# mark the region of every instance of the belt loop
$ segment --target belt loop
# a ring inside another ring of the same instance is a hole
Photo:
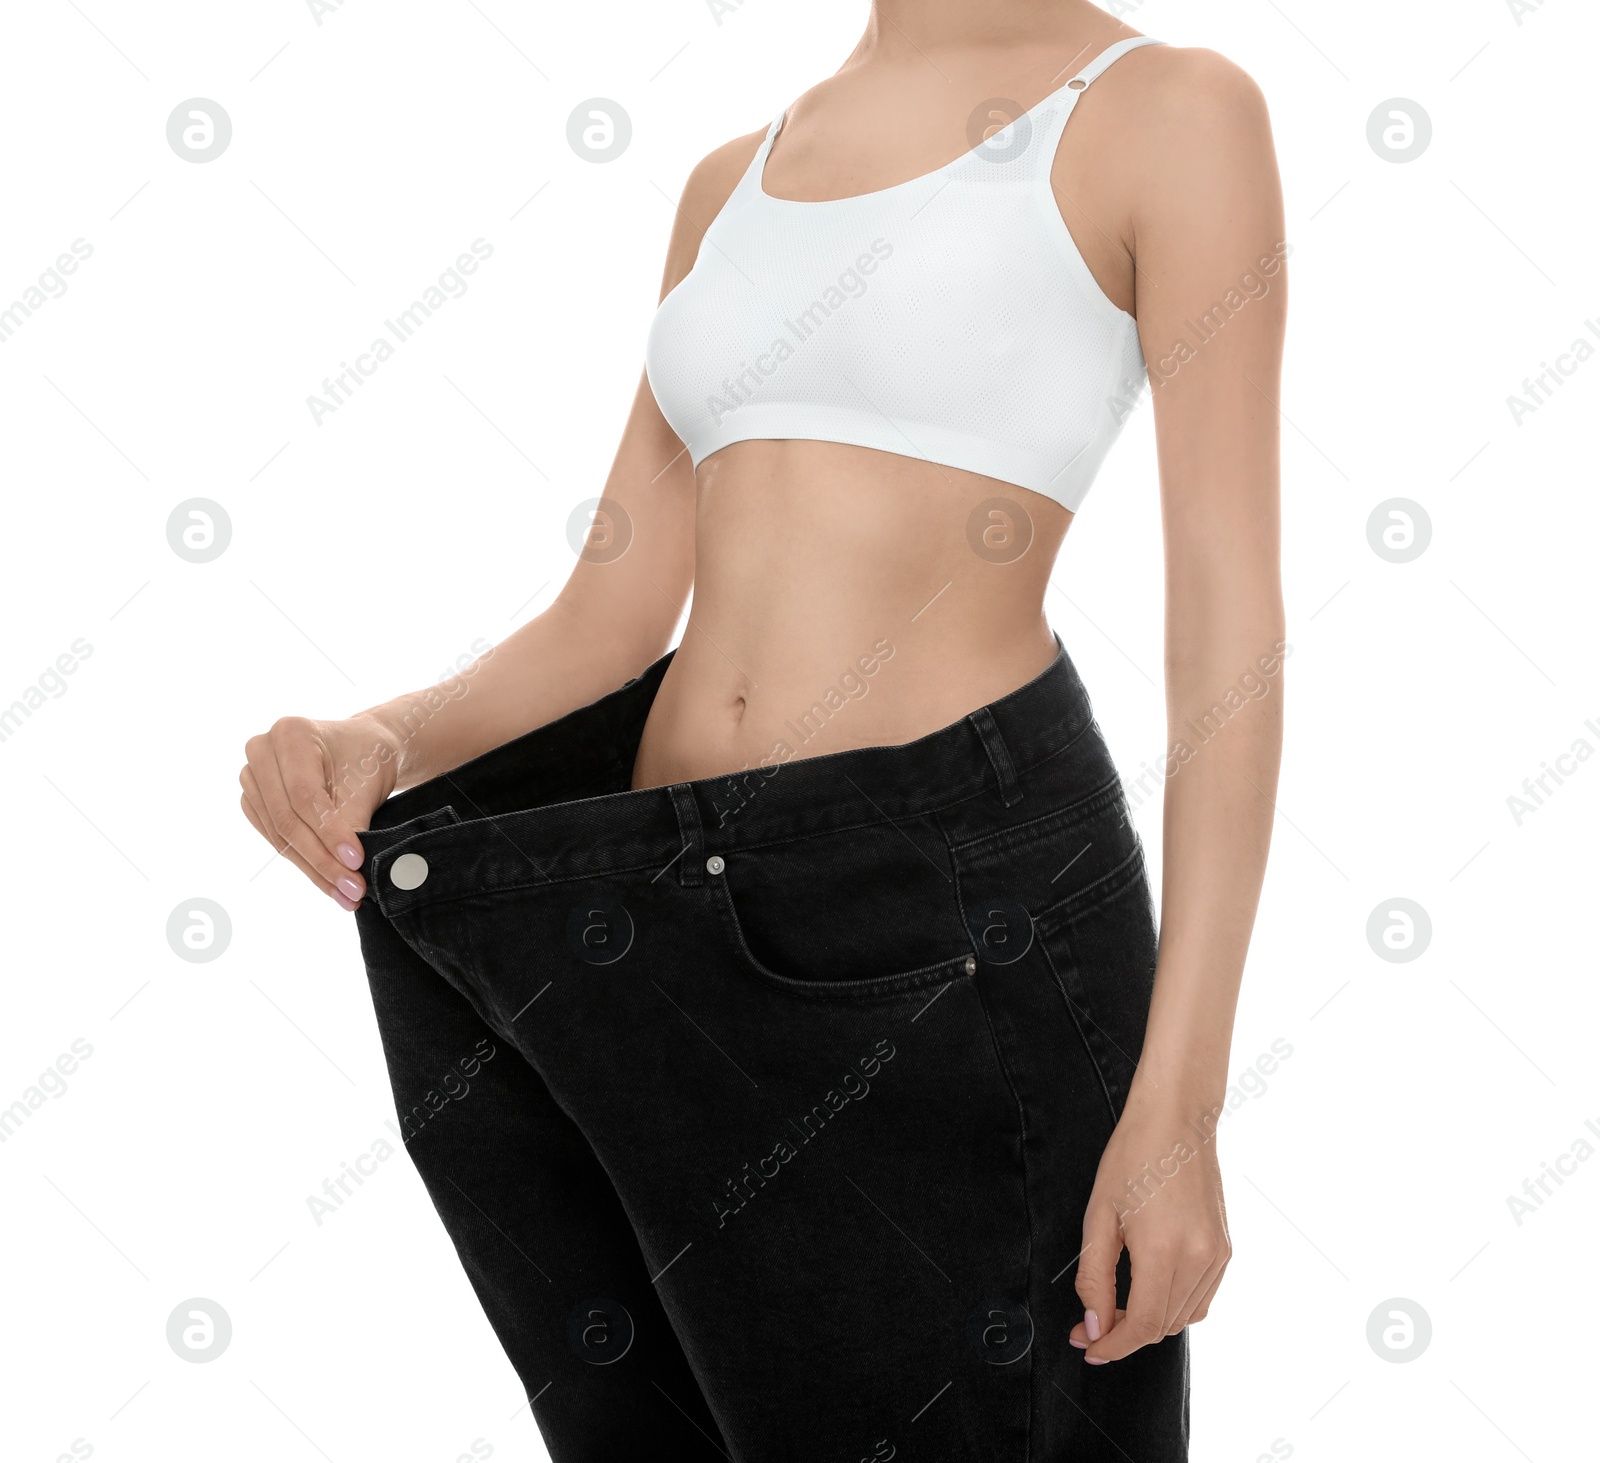
[[[702,825],[698,807],[693,793],[687,784],[673,784],[668,789],[671,796],[679,827],[683,848],[680,860],[679,882],[682,887],[698,887],[704,882],[704,846]]]
[[[997,778],[1001,798],[1007,808],[1014,806],[1023,796],[1016,770],[1002,736],[989,709],[986,705],[970,714],[968,718],[978,733]]]

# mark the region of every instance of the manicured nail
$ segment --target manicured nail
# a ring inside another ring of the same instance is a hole
[[[351,870],[359,869],[363,861],[363,856],[361,850],[352,844],[342,843],[336,847],[336,853],[340,860]]]
[[[1069,1341],[1072,1346],[1078,1349],[1086,1349],[1088,1342],[1079,1340],[1074,1337],[1069,1337]]]
[[[342,876],[336,882],[335,887],[348,899],[354,903],[359,903],[363,895],[363,889],[356,881],[348,876]]]
[[[1108,1358],[1098,1357],[1085,1357],[1086,1362],[1091,1365],[1103,1365],[1107,1363]]]
[[[330,895],[339,906],[348,912],[353,912],[358,908],[358,903],[352,901],[336,888],[329,891]]]
[[[1084,1320],[1086,1332],[1091,1343],[1097,1341],[1101,1338],[1100,1322],[1096,1311],[1090,1309],[1085,1311]]]

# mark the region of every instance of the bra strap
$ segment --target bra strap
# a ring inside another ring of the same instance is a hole
[[[1102,51],[1074,77],[1066,83],[1066,89],[1074,93],[1081,93],[1112,65],[1131,51],[1144,46],[1166,44],[1152,36],[1137,36],[1116,43]]]
[[[1031,139],[1031,168],[1037,178],[1048,181],[1062,135],[1082,93],[1101,75],[1121,57],[1143,46],[1165,44],[1153,37],[1137,36],[1115,43],[1092,59],[1086,66],[1035,109],[1037,114]]]
[[[760,180],[775,137],[787,113],[787,108],[780,113],[770,123],[763,141],[758,147],[735,189],[735,193],[762,192]]]

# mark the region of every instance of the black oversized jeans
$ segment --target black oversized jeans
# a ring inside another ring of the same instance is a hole
[[[1128,1096],[1151,997],[1157,938],[1142,849],[1084,689],[1063,648],[1039,677],[949,727],[904,745],[858,749],[670,787],[629,790],[640,732],[671,655],[613,694],[387,801],[364,839],[369,890],[356,919],[406,1145],[523,1387],[555,1463],[723,1456],[743,1463],[974,1460],[984,1463],[1169,1463],[1187,1456],[1187,1350],[1183,1334],[1106,1366],[1089,1367],[1067,1337],[1083,1313],[1073,1285],[1086,1203],[1104,1145]]]

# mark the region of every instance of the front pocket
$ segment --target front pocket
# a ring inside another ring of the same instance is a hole
[[[732,853],[707,878],[730,951],[740,969],[764,983],[797,995],[836,999],[894,995],[971,976],[977,967],[972,944],[962,922],[943,841],[931,825],[914,823],[857,828],[844,833]]]
[[[1100,1074],[1114,1122],[1128,1099],[1144,1040],[1158,957],[1158,933],[1142,849],[1136,845],[1124,861],[1099,881],[1036,917],[1036,932],[1089,1053]]]
[[[878,996],[891,997],[971,977],[976,972],[977,962],[968,946],[925,965],[888,974],[840,979],[815,971],[804,978],[783,974],[766,964],[751,948],[726,881],[713,877],[714,899],[723,919],[736,958],[745,972],[762,982],[788,992],[812,999],[851,1000]]]

